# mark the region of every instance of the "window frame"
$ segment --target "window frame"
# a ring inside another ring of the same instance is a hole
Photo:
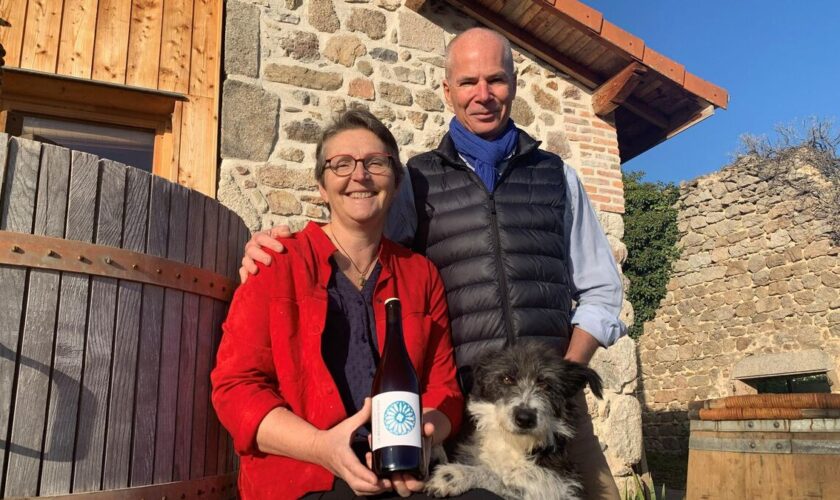
[[[103,125],[116,125],[154,130],[155,134],[152,173],[177,183],[178,168],[174,150],[176,139],[173,129],[173,117],[178,101],[188,101],[187,96],[176,93],[101,82],[16,68],[4,68],[2,93],[0,97],[0,131],[11,133],[16,125],[15,116],[19,114],[35,115],[90,122]]]
[[[71,118],[59,117],[55,115],[46,115],[39,113],[26,112],[18,110],[5,110],[5,131],[8,135],[18,137],[22,135],[25,118],[42,118],[75,124],[83,125],[92,125],[112,130],[117,129],[127,129],[149,133],[153,136],[153,140],[151,144],[151,163],[144,165],[135,165],[128,162],[128,165],[145,171],[152,172],[154,168],[154,154],[158,136],[157,131],[149,128],[143,128],[132,126],[128,126],[112,123],[104,123],[100,121],[92,121],[75,118]],[[117,158],[110,158],[106,156],[99,157],[114,160]],[[67,147],[63,145],[59,144],[60,146]]]

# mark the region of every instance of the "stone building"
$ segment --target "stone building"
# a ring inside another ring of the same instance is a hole
[[[816,157],[805,149],[781,163],[747,156],[721,171],[682,185],[678,204],[681,256],[673,265],[674,272],[654,320],[646,324],[638,346],[641,363],[640,395],[644,410],[645,449],[673,453],[686,453],[688,442],[687,404],[692,401],[755,392],[765,382],[793,380],[801,376],[824,380],[816,390],[840,391],[837,375],[840,364],[840,248],[836,242],[837,200],[825,198],[832,185],[814,166]]]
[[[401,147],[403,160],[438,145],[452,116],[444,102],[440,83],[444,75],[444,47],[455,35],[473,26],[484,25],[504,33],[513,43],[518,86],[512,114],[516,123],[576,168],[601,219],[620,266],[627,254],[622,240],[624,203],[620,164],[713,114],[714,108],[727,106],[727,92],[686,71],[684,66],[645,46],[644,41],[604,19],[601,13],[573,0],[551,3],[527,0],[505,2],[386,0],[228,0],[226,16],[218,198],[239,213],[253,230],[286,223],[297,229],[310,219],[323,220],[329,215],[317,192],[313,176],[315,144],[324,124],[335,114],[355,105],[369,109],[390,127]],[[609,350],[598,353],[593,364],[605,379],[607,394],[603,402],[590,401],[590,412],[596,416],[596,428],[616,476],[629,476],[631,466],[642,461],[641,410],[634,393],[638,383],[635,343],[628,337]],[[624,321],[632,324],[632,308],[625,302]]]
[[[514,43],[518,87],[512,115],[519,125],[576,168],[598,212],[620,266],[627,253],[622,243],[624,200],[620,165],[728,105],[727,91],[686,71],[683,65],[646,46],[642,39],[605,20],[601,13],[575,0],[427,0],[187,0],[180,2],[93,2],[8,0],[1,8],[0,46],[6,49],[0,104],[0,131],[120,161],[219,199],[237,212],[252,230],[285,222],[299,228],[306,220],[328,217],[313,182],[314,144],[321,129],[332,115],[354,105],[367,107],[390,126],[401,145],[403,160],[437,145],[451,116],[442,99],[443,56],[446,43],[460,31],[481,24],[502,32]],[[609,395],[591,408],[615,472],[623,474],[641,458],[640,409],[632,395],[638,382],[633,341],[626,339],[594,360],[606,383]],[[624,319],[631,324],[633,311],[626,303]]]

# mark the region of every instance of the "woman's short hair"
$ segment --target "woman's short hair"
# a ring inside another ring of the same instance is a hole
[[[385,144],[386,150],[392,157],[391,165],[396,179],[396,185],[400,184],[404,172],[399,157],[399,152],[396,140],[388,128],[381,121],[368,111],[363,109],[350,109],[339,116],[324,130],[317,144],[316,155],[315,178],[319,184],[323,185],[325,170],[324,144],[331,138],[343,131],[361,129],[370,131]]]

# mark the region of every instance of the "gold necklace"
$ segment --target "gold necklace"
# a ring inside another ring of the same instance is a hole
[[[332,232],[331,230],[328,235],[333,242],[338,246],[341,252],[350,262],[353,267],[359,275],[358,284],[359,288],[363,288],[366,282],[368,273],[371,269],[374,264],[378,259],[378,255],[373,259],[371,261],[363,272],[350,257],[348,252],[346,251]]]

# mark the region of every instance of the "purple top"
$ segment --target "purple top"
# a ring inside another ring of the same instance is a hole
[[[382,267],[378,261],[361,291],[340,271],[334,258],[330,258],[333,271],[327,287],[328,299],[328,310],[325,327],[322,338],[322,357],[334,380],[348,415],[352,415],[362,408],[365,398],[370,396],[373,380],[379,359],[379,355],[375,333],[375,323],[372,303],[374,291]]]

